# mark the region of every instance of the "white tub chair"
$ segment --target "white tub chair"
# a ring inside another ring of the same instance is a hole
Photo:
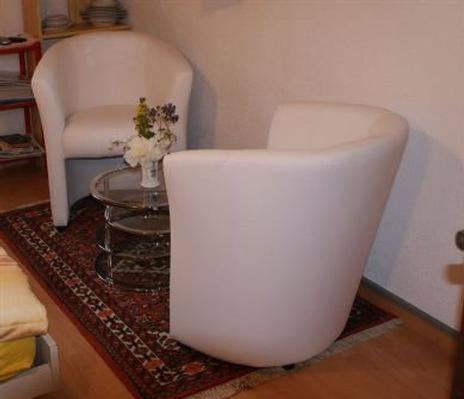
[[[387,110],[365,106],[322,103],[284,104],[278,108],[273,120],[266,150],[210,150],[184,151],[168,155],[163,161],[171,212],[171,246],[170,335],[179,341],[209,355],[232,362],[255,366],[274,366],[290,364],[308,359],[327,348],[340,334],[346,323],[407,139],[408,125],[405,119]]]
[[[75,37],[61,41],[48,50],[37,67],[31,83],[43,126],[46,149],[51,205],[53,221],[56,226],[64,226],[68,223],[70,203],[88,194],[89,180],[103,171],[121,163],[122,148],[111,148],[111,141],[127,139],[133,132],[133,118],[139,98],[146,97],[149,104],[156,105],[170,102],[176,105],[180,118],[174,129],[178,139],[174,150],[186,149],[186,128],[189,100],[192,82],[192,70],[185,58],[174,48],[154,37],[132,32],[99,32]]]

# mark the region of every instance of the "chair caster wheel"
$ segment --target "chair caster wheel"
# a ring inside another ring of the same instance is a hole
[[[295,364],[293,363],[294,364],[290,364],[282,366],[283,369],[287,371],[289,371],[295,369]]]

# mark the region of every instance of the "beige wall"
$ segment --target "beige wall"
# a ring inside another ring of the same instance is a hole
[[[21,0],[0,0],[0,35],[10,35],[20,33],[22,29]]]
[[[22,27],[21,2],[18,0],[0,0],[0,36],[5,35],[13,35],[21,32],[23,28]],[[16,110],[14,111],[4,111],[0,113],[0,134],[5,133],[17,133],[22,132],[24,128],[24,124],[22,115],[22,111]],[[0,59],[0,70],[8,69],[9,70],[13,70],[17,69],[17,56],[2,56]]]
[[[462,161],[464,153],[464,1],[428,0],[345,1],[325,0],[184,0],[124,0],[130,10],[135,29],[158,35],[175,44],[187,55],[196,70],[189,131],[191,147],[218,147],[229,148],[260,147],[264,145],[272,113],[277,103],[289,100],[328,100],[364,103],[390,108],[407,116],[412,128],[411,139],[366,272],[369,278],[444,322],[456,326],[461,290],[449,281],[450,264],[461,262],[461,256],[453,244],[454,232],[464,227],[464,180]],[[21,31],[20,0],[0,0],[0,34],[10,34]],[[0,132],[20,129],[22,119],[14,113],[0,113]],[[11,62],[0,59],[0,68],[12,67]]]
[[[220,147],[229,148],[260,147],[264,146],[272,112],[279,102],[290,100],[323,100],[362,103],[390,108],[404,115],[410,122],[412,129],[407,151],[366,272],[367,277],[449,325],[456,326],[461,290],[449,281],[450,264],[461,262],[461,256],[453,244],[454,233],[464,226],[464,183],[462,165],[464,152],[464,2],[437,0],[386,1],[206,0],[127,0],[135,29],[158,35],[180,48],[196,69],[189,130],[191,147]]]

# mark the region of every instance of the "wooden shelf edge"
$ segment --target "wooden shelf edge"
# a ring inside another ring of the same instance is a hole
[[[57,32],[43,32],[42,38],[45,40],[65,38],[80,34],[101,31],[110,31],[127,30],[131,27],[127,24],[118,24],[110,26],[104,27],[96,27],[91,25],[85,24],[76,24],[66,30]]]
[[[0,102],[0,111],[12,110],[15,109],[26,108],[35,106],[35,102],[34,98],[29,100],[25,100],[19,101],[12,100],[7,102]]]
[[[39,40],[28,33],[24,33],[20,35],[27,41],[18,43],[13,43],[6,45],[0,47],[0,55],[8,55],[22,53],[34,50],[38,46]]]
[[[7,157],[4,157],[0,156],[0,164],[4,164],[8,163],[21,161],[45,157],[45,153],[43,150],[42,152],[38,152],[30,154],[23,156],[14,157],[16,156]]]

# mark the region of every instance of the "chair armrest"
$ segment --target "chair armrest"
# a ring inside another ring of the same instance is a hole
[[[66,117],[65,102],[65,94],[61,86],[60,78],[61,74],[58,62],[54,56],[44,60],[38,65],[33,76],[31,85],[38,107],[44,132],[46,146],[54,152],[59,147],[61,153],[61,139],[60,137],[64,130]]]
[[[62,135],[65,128],[66,120],[66,98],[63,94],[63,89],[60,80],[60,73],[59,68],[56,64],[55,56],[39,63],[32,80],[32,89],[36,100],[43,128],[47,159],[47,164],[51,206],[55,210],[54,221],[55,225],[66,225],[68,216],[66,171],[65,164],[65,157],[62,142]],[[55,215],[62,215],[59,220]]]

